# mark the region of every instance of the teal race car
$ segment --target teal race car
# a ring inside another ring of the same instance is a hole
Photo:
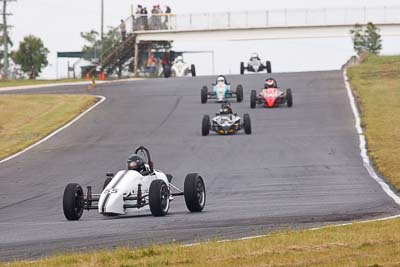
[[[231,86],[231,84],[227,82],[226,78],[222,75],[217,76],[216,84],[212,84],[212,91],[208,91],[208,90],[207,86],[203,86],[201,90],[201,103],[205,103],[210,99],[216,99],[218,103],[222,103],[230,98],[236,98],[238,102],[242,102],[243,98],[243,87],[241,84],[237,85],[236,90],[237,91],[232,91]]]

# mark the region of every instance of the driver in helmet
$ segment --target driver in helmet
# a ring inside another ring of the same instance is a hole
[[[145,163],[144,158],[136,154],[134,154],[129,157],[127,162],[128,166],[128,170],[134,170],[140,172],[142,172],[146,171]]]
[[[272,78],[269,78],[265,80],[264,88],[266,89],[271,88],[278,88],[278,86],[276,80]]]
[[[251,54],[250,62],[251,61],[259,61],[260,59],[258,54],[256,53],[255,53]]]
[[[228,115],[233,113],[232,109],[228,103],[225,103],[221,105],[220,114]]]
[[[181,56],[177,56],[179,57],[176,57],[175,61],[176,63],[179,62],[183,62],[183,57]]]
[[[218,84],[222,83],[226,85],[227,85],[227,81],[225,77],[222,75],[221,75],[217,77],[216,84]]]

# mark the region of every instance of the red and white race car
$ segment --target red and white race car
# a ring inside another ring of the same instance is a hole
[[[278,86],[276,80],[272,78],[266,79],[264,89],[257,95],[256,89],[251,91],[250,102],[250,108],[254,108],[258,105],[262,105],[269,108],[276,107],[282,104],[287,104],[288,108],[293,106],[293,98],[291,89],[286,89],[286,92],[282,91]]]

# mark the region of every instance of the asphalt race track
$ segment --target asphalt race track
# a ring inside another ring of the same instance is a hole
[[[233,238],[259,234],[282,228],[301,228],[360,219],[373,218],[397,214],[400,210],[364,169],[360,155],[359,142],[341,71],[273,74],[282,88],[293,88],[294,108],[250,109],[250,90],[262,87],[266,74],[253,74],[242,76],[229,76],[228,80],[235,86],[239,81],[244,87],[244,103],[232,102],[233,111],[239,114],[249,113],[252,121],[253,134],[248,136],[243,133],[231,136],[201,136],[201,119],[204,114],[212,115],[219,110],[219,105],[211,102],[200,104],[200,87],[213,82],[215,77],[206,77],[171,79],[155,79],[99,85],[91,94],[105,95],[108,99],[70,127],[30,151],[0,165],[0,260],[11,260],[15,258],[35,258],[61,251],[76,251],[125,245],[136,246],[177,240],[186,243],[217,238]],[[207,204],[204,212],[196,214],[188,213],[183,198],[175,197],[167,217],[153,218],[149,212],[142,212],[135,216],[115,218],[106,218],[94,211],[85,212],[80,221],[70,222],[65,219],[62,210],[62,194],[67,183],[78,182],[83,186],[92,185],[94,192],[99,192],[105,179],[105,173],[125,168],[127,158],[138,145],[148,146],[156,168],[174,175],[173,183],[182,188],[186,173],[198,172],[204,177],[207,191]],[[85,85],[20,91],[15,93],[87,93]]]

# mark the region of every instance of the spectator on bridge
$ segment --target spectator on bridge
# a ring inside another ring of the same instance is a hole
[[[121,19],[121,22],[119,26],[120,28],[122,39],[122,41],[125,41],[126,37],[126,27],[125,23],[123,19]]]
[[[153,7],[151,11],[150,23],[149,22],[150,26],[150,29],[155,30],[156,28],[156,15],[157,11],[156,9],[156,5],[153,5]]]
[[[148,30],[148,12],[146,7],[143,7],[141,11],[142,22],[144,30]]]
[[[137,5],[137,7],[135,13],[134,26],[134,30],[141,30],[142,28],[143,23],[142,22],[142,7],[141,5]]]
[[[165,7],[164,16],[164,20],[163,27],[161,28],[165,29],[168,29],[169,27],[169,19],[171,12],[171,8],[167,5]]]
[[[160,5],[155,5],[157,6],[154,6],[152,11],[153,17],[152,15],[153,23],[153,30],[160,30],[161,28],[161,15],[162,11],[160,7]]]

